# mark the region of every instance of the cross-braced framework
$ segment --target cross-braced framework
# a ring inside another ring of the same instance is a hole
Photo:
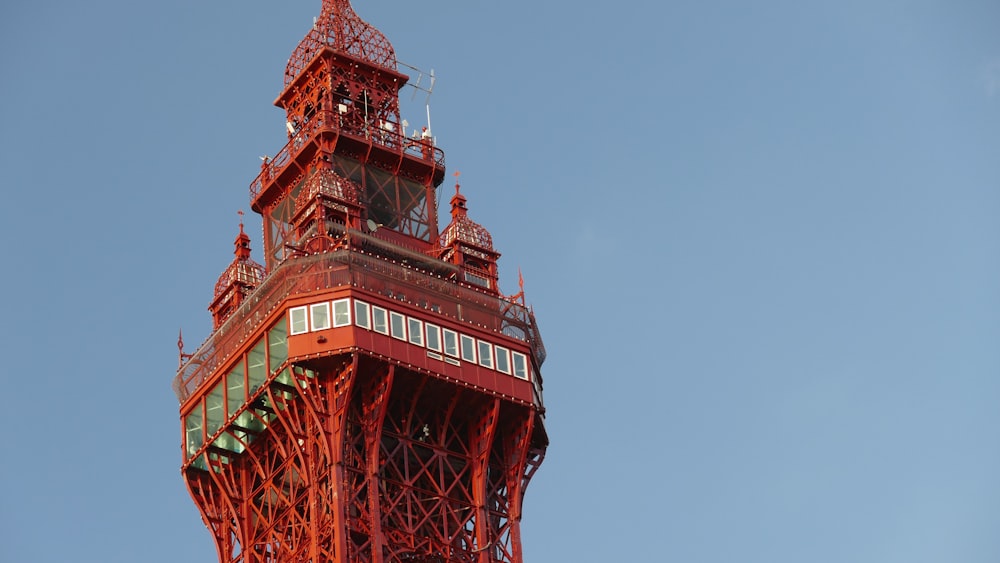
[[[391,562],[422,561],[476,563],[521,561],[519,531],[521,494],[543,454],[531,441],[533,416],[530,410],[365,356],[327,358],[318,369],[288,368],[269,381],[241,411],[233,414],[223,434],[240,443],[239,452],[210,445],[184,471],[188,485],[214,535],[223,562],[240,563],[311,561]]]

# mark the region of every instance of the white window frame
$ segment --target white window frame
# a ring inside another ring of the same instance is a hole
[[[461,360],[470,362],[474,364],[476,363],[476,352],[477,350],[476,341],[473,337],[462,334],[460,334],[460,348]],[[466,344],[468,341],[472,353],[469,355],[466,354]]]
[[[512,352],[512,371],[514,376],[526,380],[530,380],[530,366],[526,355],[518,352]],[[520,360],[523,368],[523,373],[519,373],[518,364]]]
[[[424,343],[423,327],[424,323],[420,320],[412,317],[407,317],[407,323],[408,341],[412,344],[423,347]]]
[[[493,345],[487,341],[481,340],[477,340],[477,352],[479,359],[479,365],[486,368],[492,369],[494,368],[493,359]]]
[[[330,309],[329,302],[320,303],[309,305],[310,313],[310,327],[312,331],[322,330],[330,328]],[[317,324],[316,320],[316,311],[324,311],[326,320],[325,326],[322,324]]]
[[[389,312],[384,308],[373,305],[372,308],[372,330],[381,334],[389,335]],[[377,317],[381,316],[384,322],[381,328],[379,326]]]
[[[456,358],[460,357],[460,345],[458,332],[445,328],[442,330],[443,334],[443,346],[445,354]],[[454,344],[454,351],[452,352],[448,350],[449,336]]]
[[[496,370],[507,375],[512,375],[511,367],[510,350],[500,345],[494,345]],[[505,365],[501,366],[501,357]]]
[[[368,303],[358,300],[354,300],[354,324],[359,327],[371,330],[372,323],[371,314],[371,307]]]
[[[427,349],[437,352],[442,352],[441,328],[434,324],[425,322],[424,325],[426,333],[426,337],[425,340]],[[434,339],[437,344],[432,346],[431,337],[432,333],[434,335]]]
[[[290,335],[304,334],[309,332],[309,323],[308,306],[301,306],[299,307],[290,308],[288,312],[289,316],[289,331]],[[296,316],[301,313],[301,319],[299,319],[301,326],[301,330],[296,330]]]
[[[389,315],[389,332],[391,337],[399,340],[406,341],[407,339],[406,330],[407,326],[405,315],[390,310]],[[396,327],[397,329],[396,321],[398,320],[401,331],[397,332]]]
[[[346,298],[332,301],[332,311],[333,327],[337,328],[351,325],[352,316],[351,309],[350,299]],[[343,317],[345,314],[347,319],[342,322],[338,321],[338,317]],[[338,314],[338,308],[342,309]]]

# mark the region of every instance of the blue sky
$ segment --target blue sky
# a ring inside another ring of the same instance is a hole
[[[357,2],[354,8],[392,40],[400,60],[439,76],[431,101],[433,129],[452,171],[460,170],[472,218],[489,228],[501,253],[501,284],[513,294],[520,266],[550,354],[544,372],[551,448],[526,497],[523,531],[527,561],[642,561],[785,563],[992,563],[1000,559],[1000,130],[1000,4],[991,1],[687,2]],[[5,369],[0,561],[213,562],[215,550],[181,481],[178,406],[171,390],[179,326],[191,349],[209,333],[212,284],[227,264],[260,154],[274,154],[284,142],[283,113],[270,105],[281,88],[285,61],[318,12],[320,1],[54,1],[0,6],[0,153],[6,308],[0,332]],[[404,117],[421,124],[424,110],[420,100],[404,100]],[[260,221],[247,221],[259,260]]]

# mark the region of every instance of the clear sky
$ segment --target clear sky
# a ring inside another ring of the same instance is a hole
[[[400,60],[439,76],[431,101],[434,134],[461,179],[472,218],[489,228],[501,253],[501,284],[513,294],[520,266],[550,355],[543,368],[551,443],[546,460],[527,491],[523,531],[528,562],[674,561],[688,563],[996,563],[1000,558],[1000,4],[993,0],[919,0],[599,2],[397,2],[355,0],[356,11],[392,39]],[[169,386],[177,364],[176,335],[182,326],[190,351],[208,334],[213,283],[231,259],[239,209],[248,209],[248,183],[285,141],[283,113],[274,107],[286,59],[318,13],[320,0],[83,1],[6,2],[0,8],[0,231],[4,245],[2,356],[0,562],[214,562],[214,548],[181,479],[178,404]],[[404,118],[424,123],[420,98],[405,99]],[[260,260],[260,220],[247,221]]]

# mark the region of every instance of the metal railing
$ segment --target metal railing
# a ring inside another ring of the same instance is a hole
[[[433,162],[435,166],[444,169],[445,165],[444,153],[441,149],[434,147],[431,141],[406,137],[398,124],[393,124],[393,130],[374,127],[364,121],[352,121],[333,111],[320,111],[300,127],[276,155],[263,163],[259,174],[251,183],[249,188],[251,202],[256,201],[267,181],[280,174],[291,161],[294,153],[308,141],[322,131],[338,132],[353,138],[359,142],[378,145],[401,158],[406,155]]]
[[[356,250],[341,249],[335,251],[288,260],[281,264],[199,348],[179,370],[173,384],[174,391],[182,403],[259,328],[265,319],[288,297],[309,292],[347,286],[356,287],[432,311],[450,318],[526,342],[532,351],[536,367],[544,362],[545,350],[532,312],[521,304],[480,291],[447,278],[431,274]]]

